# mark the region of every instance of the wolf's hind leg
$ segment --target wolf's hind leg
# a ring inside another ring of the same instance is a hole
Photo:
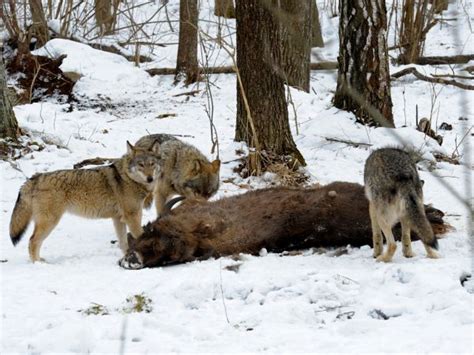
[[[386,222],[386,221],[382,219],[379,222],[387,242],[387,249],[385,253],[381,255],[377,258],[377,261],[387,262],[391,261],[396,250],[396,244],[392,231],[391,225]]]
[[[375,258],[381,255],[383,251],[383,239],[381,229],[377,220],[377,213],[372,203],[370,203],[369,208],[372,229],[373,245],[373,257]]]
[[[49,213],[39,217],[35,219],[35,224],[34,231],[30,239],[29,244],[29,254],[31,262],[44,261],[40,256],[40,249],[43,242],[48,236],[58,223],[62,215],[62,213],[53,214]]]
[[[403,255],[408,258],[414,257],[415,255],[411,247],[411,237],[410,233],[411,229],[410,227],[409,220],[406,218],[401,218],[402,238],[402,247]]]

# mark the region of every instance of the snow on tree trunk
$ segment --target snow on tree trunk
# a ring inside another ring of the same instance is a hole
[[[176,72],[175,81],[179,81],[184,75],[186,85],[196,82],[199,78],[199,70],[197,53],[198,37],[198,11],[197,0],[180,0],[180,16],[179,39]]]
[[[9,99],[6,80],[6,75],[3,60],[0,59],[0,139],[10,138],[16,140],[20,134],[20,132],[16,118]]]
[[[339,27],[340,49],[338,60],[338,74],[337,87],[334,99],[334,105],[341,109],[353,112],[360,121],[366,124],[393,127],[392,103],[390,91],[390,80],[386,34],[387,26],[385,0],[340,0],[340,22]],[[382,123],[369,113],[370,106],[378,110],[385,119]]]
[[[270,3],[263,4],[261,0],[238,0],[236,4],[237,42],[237,65],[242,84],[242,88],[237,81],[237,94],[236,141],[245,141],[251,147],[257,148],[280,155],[291,155],[304,165],[304,160],[297,148],[292,137],[289,125],[287,105],[285,98],[284,78],[279,67],[281,51],[281,31],[279,31],[279,24],[274,15],[278,8]],[[249,118],[242,89],[244,91],[255,130],[254,132]]]

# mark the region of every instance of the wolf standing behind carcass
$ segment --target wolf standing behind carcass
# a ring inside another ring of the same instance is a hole
[[[366,161],[364,172],[365,193],[369,201],[369,210],[372,227],[374,255],[378,261],[390,262],[396,250],[396,245],[392,230],[394,224],[400,221],[402,228],[402,240],[403,256],[408,257],[414,256],[411,246],[410,230],[414,230],[420,237],[430,258],[436,258],[437,254],[433,249],[438,249],[438,245],[429,222],[426,217],[423,202],[422,183],[419,177],[416,166],[408,153],[400,149],[390,148],[385,148],[374,151]],[[383,254],[383,247],[382,230],[387,242],[387,251]]]
[[[162,170],[157,184],[154,193],[149,195],[146,200],[145,205],[150,205],[154,196],[157,213],[161,216],[165,211],[165,204],[167,199],[174,194],[178,194],[188,198],[201,198],[208,199],[217,192],[219,185],[219,178],[220,162],[218,159],[211,162],[195,147],[180,140],[171,135],[165,134],[152,134],[140,138],[136,143],[136,147],[146,149],[156,144],[160,145],[159,155],[158,157],[162,163]]]
[[[160,144],[154,144],[146,149],[135,147],[127,142],[127,154],[120,159],[115,160],[113,164],[90,169],[61,170],[45,173],[36,174],[25,182],[21,188],[12,215],[10,225],[10,236],[14,246],[19,242],[31,220],[35,223],[34,230],[29,243],[29,253],[31,261],[40,261],[40,250],[42,243],[56,226],[64,213],[68,212],[88,218],[112,218],[122,252],[126,252],[128,248],[126,230],[127,226],[134,238],[138,238],[143,232],[141,219],[144,200],[154,189],[161,171],[157,155]]]

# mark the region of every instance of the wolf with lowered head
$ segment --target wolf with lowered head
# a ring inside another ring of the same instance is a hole
[[[182,195],[188,199],[197,198],[201,198],[208,199],[216,193],[219,187],[219,180],[220,160],[215,160],[210,162],[197,148],[178,139],[171,135],[165,134],[152,134],[140,138],[136,143],[136,147],[147,149],[154,145],[159,144],[160,146],[158,157],[162,164],[162,170],[157,184],[154,193],[147,198],[146,205],[150,205],[154,197],[158,215],[162,215],[165,211],[165,205],[168,198],[175,194]]]
[[[14,246],[20,241],[30,221],[34,221],[34,230],[29,242],[29,254],[32,262],[41,261],[40,252],[41,245],[58,223],[64,213],[68,212],[88,218],[112,218],[120,246],[123,252],[127,252],[127,227],[134,238],[138,238],[143,232],[141,221],[144,200],[155,188],[161,168],[157,157],[159,144],[155,144],[146,149],[133,146],[127,141],[127,154],[110,165],[89,169],[60,170],[46,173],[39,173],[27,180],[20,190],[12,215],[10,225],[10,236]]]
[[[364,172],[365,193],[369,201],[369,210],[372,228],[373,244],[374,251],[373,256],[377,258],[377,261],[390,262],[396,250],[396,245],[392,230],[393,226],[400,220],[402,231],[402,248],[404,257],[414,257],[411,247],[410,231],[414,230],[419,236],[423,243],[427,252],[427,256],[431,258],[437,258],[438,244],[425,214],[423,202],[422,182],[419,177],[416,166],[408,153],[400,149],[390,148],[384,148],[375,151],[369,156],[366,162]],[[387,241],[387,251],[383,254],[383,246],[382,231]]]

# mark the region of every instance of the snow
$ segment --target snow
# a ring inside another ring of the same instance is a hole
[[[375,263],[370,247],[350,248],[341,256],[304,251],[298,255],[279,255],[262,250],[259,256],[240,255],[240,260],[221,258],[168,267],[130,271],[121,269],[117,264],[120,254],[111,220],[92,220],[66,215],[43,245],[42,252],[47,262],[33,264],[28,260],[27,235],[15,249],[8,238],[8,222],[20,187],[26,178],[38,172],[69,168],[76,162],[93,157],[118,157],[126,151],[126,140],[133,142],[145,134],[157,132],[184,135],[181,139],[195,145],[212,160],[209,124],[205,111],[206,97],[203,83],[191,87],[175,86],[171,76],[152,77],[121,57],[66,40],[54,39],[36,53],[55,57],[66,54],[62,69],[82,74],[73,91],[82,104],[66,104],[53,99],[14,108],[20,124],[45,149],[31,152],[15,162],[19,170],[5,161],[0,162],[2,187],[0,256],[1,294],[1,353],[79,352],[84,353],[149,352],[426,352],[473,353],[473,292],[461,286],[461,276],[472,273],[472,248],[466,207],[445,188],[447,183],[464,198],[470,169],[447,163],[435,163],[434,152],[452,155],[472,122],[472,107],[459,104],[474,102],[474,93],[447,86],[432,85],[407,76],[392,82],[393,109],[397,130],[369,128],[356,123],[352,114],[335,109],[331,103],[336,84],[335,71],[312,71],[310,94],[292,90],[300,133],[296,135],[294,111],[289,109],[294,139],[307,161],[311,181],[323,184],[338,180],[362,183],[364,162],[372,150],[384,146],[408,145],[419,151],[425,160],[418,165],[424,184],[425,201],[445,211],[445,220],[454,227],[440,242],[440,260],[427,259],[421,242],[413,242],[414,259],[403,258],[399,247],[391,264]],[[231,75],[211,76],[215,109],[214,120],[219,136],[222,181],[233,180],[222,184],[216,199],[245,191],[239,184],[248,184],[253,188],[268,186],[273,177],[267,174],[261,178],[243,179],[233,174],[237,149],[247,149],[242,143],[233,142],[235,123],[235,77]],[[468,19],[462,16],[459,21],[449,23],[449,31],[438,25],[428,35],[426,54],[454,54],[459,48],[451,32],[458,27],[465,54],[473,51]],[[320,7],[326,48],[314,50],[315,57],[333,60],[337,55],[337,18],[332,18]],[[445,138],[442,146],[414,129],[416,106],[420,117],[432,117],[437,128],[443,121],[453,125],[453,131],[437,131]],[[152,312],[129,313],[128,297],[143,294],[152,300]],[[107,315],[86,315],[83,311],[96,304],[108,309]],[[449,72],[449,68],[418,66],[428,73]],[[202,90],[197,96],[173,96],[196,88]],[[357,147],[332,141],[325,138],[363,143]],[[143,222],[154,219],[155,211],[145,211]],[[204,2],[203,16],[212,16],[208,2]],[[155,52],[161,66],[170,66],[159,53]],[[175,117],[157,119],[160,113],[176,113]],[[457,10],[456,4],[450,4],[449,17]],[[219,60],[230,62],[221,50]],[[177,1],[171,1],[170,11],[177,8]],[[391,73],[402,68],[391,66]]]

